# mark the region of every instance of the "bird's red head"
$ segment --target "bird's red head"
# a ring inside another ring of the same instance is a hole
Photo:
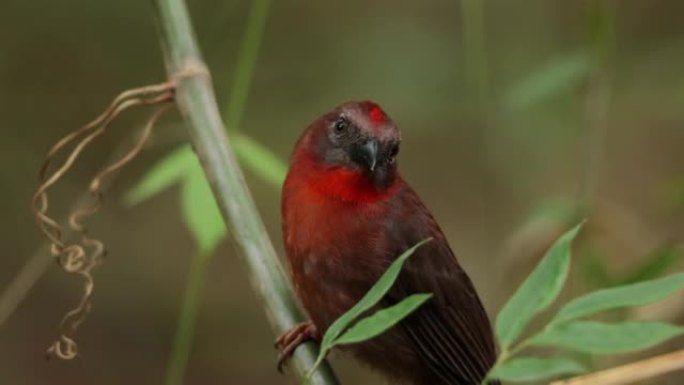
[[[307,158],[337,176],[341,184],[345,178],[369,186],[378,193],[391,186],[396,176],[396,158],[399,150],[400,132],[394,123],[378,105],[369,101],[353,102],[343,104],[316,120],[307,128],[297,144],[294,155],[295,162],[299,158]]]

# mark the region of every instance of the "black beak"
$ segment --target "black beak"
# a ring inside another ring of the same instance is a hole
[[[378,151],[378,141],[371,139],[361,144],[357,144],[353,149],[352,153],[352,157],[357,161],[361,161],[368,166],[370,171],[373,172],[375,168],[377,163]]]

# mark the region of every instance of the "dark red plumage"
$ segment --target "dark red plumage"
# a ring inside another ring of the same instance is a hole
[[[383,306],[390,305],[413,293],[430,292],[434,294],[432,299],[394,328],[373,340],[345,348],[363,362],[385,374],[396,382],[423,385],[477,385],[497,358],[490,323],[470,280],[458,263],[439,227],[419,197],[396,171],[396,158],[400,137],[397,127],[374,102],[349,102],[316,120],[307,128],[295,147],[291,167],[284,186],[282,206],[284,239],[292,278],[298,295],[312,321],[278,340],[286,356],[299,344],[309,338],[318,339],[331,323],[359,300],[399,254],[422,240],[432,236],[434,240],[422,246],[408,261],[394,286],[383,300]]]

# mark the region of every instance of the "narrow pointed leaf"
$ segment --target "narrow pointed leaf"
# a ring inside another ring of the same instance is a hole
[[[272,152],[258,142],[247,136],[241,133],[232,135],[233,147],[239,160],[242,165],[264,181],[270,184],[274,187],[280,190],[284,181],[287,171],[287,165],[278,157]]]
[[[204,255],[210,255],[218,244],[226,235],[226,228],[224,222],[209,185],[197,160],[195,160],[196,164],[196,168],[185,179],[182,190],[182,212],[184,220],[197,244],[199,251]]]
[[[532,107],[549,99],[568,93],[585,79],[592,69],[592,64],[590,56],[586,52],[582,51],[556,57],[550,62],[532,72],[530,76],[526,77],[512,87],[505,96],[505,102],[511,109],[523,109]]]
[[[401,270],[405,261],[414,253],[416,249],[431,239],[426,239],[407,250],[396,259],[379,279],[360,301],[336,320],[326,331],[321,343],[321,354],[323,354],[332,347],[332,342],[361,314],[375,305],[380,301],[393,285]]]
[[[659,248],[649,255],[644,257],[645,262],[641,265],[633,269],[631,274],[621,280],[620,284],[627,284],[634,283],[656,278],[664,274],[675,264],[682,259],[682,254],[678,247],[674,244],[668,244]]]
[[[524,357],[511,360],[496,368],[487,377],[513,382],[519,382],[534,381],[553,378],[564,375],[574,375],[586,372],[586,368],[574,361],[566,358],[544,358]]]
[[[583,296],[573,300],[562,307],[551,323],[558,323],[591,315],[603,311],[620,308],[646,305],[660,301],[677,291],[684,289],[684,273],[681,273],[655,280],[648,281],[600,290]]]
[[[391,328],[418,308],[430,298],[433,294],[414,294],[404,299],[398,303],[390,307],[379,310],[373,314],[359,321],[333,342],[333,346],[363,342],[379,335]]]
[[[503,349],[507,349],[522,332],[525,327],[534,316],[548,307],[555,299],[561,290],[567,277],[570,265],[570,258],[571,244],[582,225],[581,223],[560,237],[551,247],[537,266],[503,307],[496,320],[496,334]]]
[[[607,287],[616,286],[614,280],[609,272],[608,265],[604,256],[595,250],[584,250],[584,254],[580,258],[582,272],[587,282],[593,286],[600,287]]]
[[[602,354],[626,353],[644,349],[654,346],[667,340],[684,334],[684,327],[657,322],[637,321],[628,321],[620,323],[611,324],[592,321],[578,321],[565,325],[561,325],[543,331],[530,340],[530,345],[559,347],[586,353]]]
[[[152,167],[142,180],[127,193],[124,199],[126,204],[131,205],[135,205],[168,188],[172,185],[181,181],[197,161],[190,145],[183,145],[166,156]]]

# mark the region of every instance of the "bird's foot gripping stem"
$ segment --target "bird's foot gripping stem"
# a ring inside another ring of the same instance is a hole
[[[277,368],[282,373],[283,367],[291,357],[298,346],[307,341],[319,339],[318,329],[312,321],[306,321],[308,322],[301,323],[280,335],[275,342],[275,347],[279,349],[280,351],[277,362]]]

